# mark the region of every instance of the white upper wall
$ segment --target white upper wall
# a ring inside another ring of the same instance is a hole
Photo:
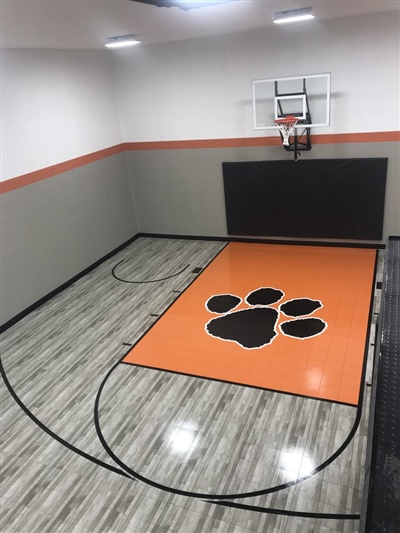
[[[128,142],[247,137],[271,135],[273,131],[254,131],[253,126],[251,80],[256,79],[331,72],[331,126],[315,129],[313,133],[345,133],[391,131],[400,129],[399,87],[400,44],[399,39],[399,12],[320,21],[316,20],[299,25],[282,26],[223,36],[113,51],[121,116],[123,140]]]
[[[111,58],[107,51],[15,50],[2,50],[1,79],[1,107],[2,147],[1,179],[5,180],[118,144],[122,141]]]
[[[310,22],[296,26],[277,27],[216,37],[137,47],[123,50],[1,50],[1,179],[5,180],[115,145],[121,142],[208,139],[264,136],[275,132],[253,130],[251,84],[254,79],[332,72],[332,110],[330,127],[315,129],[314,133],[368,132],[400,130],[399,16],[398,12]]]

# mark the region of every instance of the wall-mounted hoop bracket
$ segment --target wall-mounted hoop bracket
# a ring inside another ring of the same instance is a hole
[[[330,82],[331,76],[329,72],[319,74],[308,74],[297,76],[252,80],[253,122],[255,130],[276,130],[275,120],[286,116],[295,116],[298,121],[289,139],[289,144],[284,146],[286,150],[294,151],[296,155],[311,148],[310,134],[313,128],[326,127],[330,125]]]
[[[280,92],[278,86],[278,81],[275,81],[275,118],[274,123],[279,129],[285,150],[294,152],[295,161],[302,150],[311,150],[310,127],[306,126],[312,124],[311,115],[307,95],[306,82],[306,78],[302,78],[302,90],[297,92],[285,93]],[[298,113],[288,115],[284,110],[288,104],[292,106],[297,106],[300,108]],[[299,127],[304,126],[300,134],[298,132]],[[290,143],[290,135],[294,139]]]

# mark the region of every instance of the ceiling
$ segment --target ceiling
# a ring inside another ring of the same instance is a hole
[[[129,0],[0,0],[1,36],[1,48],[76,49],[103,49],[106,38],[133,33],[144,45],[231,33],[271,26],[273,14],[278,11],[307,7],[312,7],[315,15],[318,19],[328,19],[355,15],[388,11],[396,11],[400,14],[400,0],[394,0],[266,0],[237,0],[227,3],[188,10],[183,10],[177,7],[158,7]]]

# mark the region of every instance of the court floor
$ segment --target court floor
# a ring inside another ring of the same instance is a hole
[[[142,237],[5,332],[0,342],[5,380],[2,384],[2,443],[1,532],[125,533],[247,533],[254,532],[307,533],[358,532],[359,527],[368,423],[372,346],[364,363],[364,349],[356,350],[362,336],[364,348],[374,343],[376,314],[381,292],[377,289],[370,309],[371,290],[381,278],[382,254],[378,254],[377,276],[374,281],[375,251],[338,248],[340,260],[336,266],[329,248],[296,246],[295,262],[288,246],[246,244],[246,254],[238,243]],[[252,325],[261,311],[270,332],[256,347],[238,335],[237,313],[246,311]],[[275,372],[277,352],[291,354],[280,382]],[[316,387],[315,379],[305,380],[307,360],[313,370],[322,360],[324,370]],[[271,268],[255,273],[256,255],[272,253],[261,262]],[[317,325],[317,330],[306,333],[298,331],[297,323]],[[351,366],[342,349],[344,343],[357,358]],[[292,313],[288,302],[312,307]],[[294,354],[302,355],[304,364],[295,368]],[[261,352],[270,361],[268,368],[260,363]],[[292,263],[292,270],[284,275],[282,265]],[[220,321],[228,326],[228,334],[219,330]],[[247,257],[248,266],[238,264],[239,257]],[[271,297],[271,289],[284,293]],[[268,370],[276,377],[268,382]]]

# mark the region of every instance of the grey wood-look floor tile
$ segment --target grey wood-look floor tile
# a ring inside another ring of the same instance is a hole
[[[150,314],[160,315],[197,276],[192,272],[195,267],[205,267],[226,244],[222,242],[140,238],[2,334],[1,349],[5,372],[16,393],[33,415],[70,445],[103,462],[103,467],[78,455],[41,430],[20,409],[1,383],[2,441],[1,531],[12,533],[319,533],[356,533],[359,521],[312,519],[283,516],[219,506],[201,499],[171,493],[106,469],[105,465],[120,468],[107,453],[98,438],[93,416],[96,394],[108,371],[129,349],[124,343],[134,344],[157,319]],[[128,466],[152,481],[188,492],[220,493],[257,491],[286,482],[290,485],[280,491],[244,499],[236,498],[232,502],[299,512],[359,512],[368,424],[370,388],[366,387],[360,425],[348,446],[332,463],[309,479],[293,484],[297,476],[324,462],[346,439],[356,419],[356,408],[127,365],[119,365],[107,381],[100,399],[99,420],[100,428],[113,452]],[[120,282],[111,275],[112,268],[122,261],[116,268],[116,274],[125,280],[147,281],[169,276],[182,270],[176,277],[154,283],[138,284]],[[180,432],[193,440],[187,451],[174,449],[174,439]],[[372,369],[373,347],[369,348],[367,381]],[[376,290],[374,313],[379,309],[380,290]],[[382,257],[380,253],[377,280],[382,277]],[[372,345],[375,333],[372,327],[369,341]]]

